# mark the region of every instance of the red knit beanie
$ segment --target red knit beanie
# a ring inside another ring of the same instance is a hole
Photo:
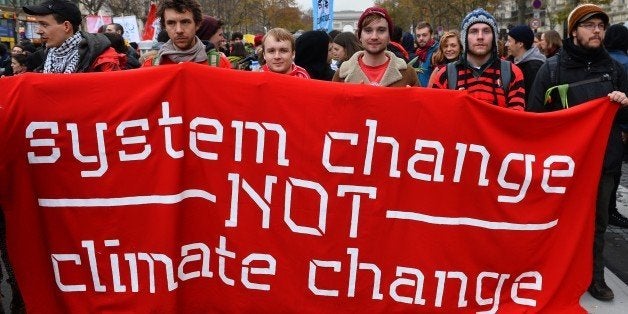
[[[385,8],[379,7],[370,7],[365,10],[360,17],[358,23],[357,34],[358,38],[360,38],[364,20],[367,16],[374,15],[380,16],[386,20],[388,24],[388,28],[389,34],[392,38],[393,27],[394,27],[391,17]]]

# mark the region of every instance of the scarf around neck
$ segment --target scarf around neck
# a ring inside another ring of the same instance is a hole
[[[430,39],[424,47],[421,47],[417,48],[416,53],[417,56],[421,62],[425,62],[426,61],[428,52],[431,47],[435,44],[435,40],[432,38],[430,38]]]
[[[158,54],[156,60],[160,63],[163,58],[167,57],[175,63],[186,62],[207,62],[207,55],[205,51],[205,47],[202,43],[200,39],[197,37],[195,37],[196,42],[194,46],[187,50],[180,50],[173,44],[172,40],[168,40],[161,48]]]
[[[44,65],[44,69],[43,73],[76,73],[79,59],[79,44],[83,38],[79,31],[72,36],[64,41],[59,47],[53,47],[49,49]]]

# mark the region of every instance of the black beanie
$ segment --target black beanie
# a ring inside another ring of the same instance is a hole
[[[523,25],[518,26],[514,27],[508,32],[508,36],[512,37],[515,41],[520,42],[524,44],[525,49],[530,49],[534,41],[534,34],[532,30],[529,26]]]

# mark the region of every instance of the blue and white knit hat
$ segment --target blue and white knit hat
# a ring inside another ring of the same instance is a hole
[[[467,34],[468,30],[473,24],[480,23],[484,23],[488,25],[492,28],[494,34],[493,43],[493,49],[496,50],[497,46],[498,31],[497,22],[495,18],[489,13],[482,8],[478,8],[470,12],[463,20],[461,26],[461,39],[463,48],[466,52],[467,48]]]

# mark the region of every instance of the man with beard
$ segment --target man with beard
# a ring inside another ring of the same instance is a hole
[[[521,70],[508,61],[503,61],[498,57],[497,48],[497,24],[493,16],[483,9],[479,8],[469,13],[462,21],[461,34],[462,45],[464,50],[462,56],[459,60],[444,67],[436,74],[436,79],[432,87],[446,89],[467,90],[471,96],[493,105],[518,110],[523,110],[525,106],[525,95],[523,77]]]
[[[602,172],[598,186],[593,254],[593,275],[588,291],[595,299],[607,301],[614,299],[613,291],[605,284],[603,255],[604,237],[608,222],[608,209],[616,175],[621,169],[623,148],[619,123],[628,123],[628,116],[626,92],[628,92],[628,82],[625,69],[617,62],[613,60],[603,46],[606,28],[609,24],[609,16],[599,7],[592,4],[582,4],[573,9],[568,18],[568,37],[563,42],[563,49],[560,54],[552,57],[540,68],[531,90],[528,107],[528,111],[541,112],[554,111],[577,105],[596,98],[608,96],[611,101],[619,103],[622,107],[615,118],[608,141]],[[545,104],[545,94],[548,88],[563,84],[569,84],[567,96],[569,103],[563,103],[557,92],[551,94],[551,98]]]
[[[204,45],[196,35],[198,29],[202,20],[202,16],[200,4],[195,0],[166,0],[161,2],[158,8],[157,15],[160,19],[161,28],[167,31],[169,39],[160,49],[155,57],[147,59],[142,66],[147,66],[169,64],[175,64],[183,62],[193,62],[201,64],[208,64],[208,59]]]
[[[413,68],[407,65],[404,60],[395,56],[393,52],[387,51],[387,47],[390,41],[393,24],[389,14],[384,8],[378,7],[372,7],[365,10],[359,19],[357,33],[364,50],[357,52],[348,60],[344,62],[335,74],[332,80],[336,82],[342,82],[368,84],[376,86],[389,86],[394,87],[417,86],[418,82],[416,73]]]
[[[415,29],[417,47],[416,53],[416,57],[409,62],[409,65],[413,67],[417,73],[420,85],[421,86],[426,87],[434,67],[431,63],[432,55],[438,50],[438,44],[433,37],[433,28],[428,22],[419,22]]]

